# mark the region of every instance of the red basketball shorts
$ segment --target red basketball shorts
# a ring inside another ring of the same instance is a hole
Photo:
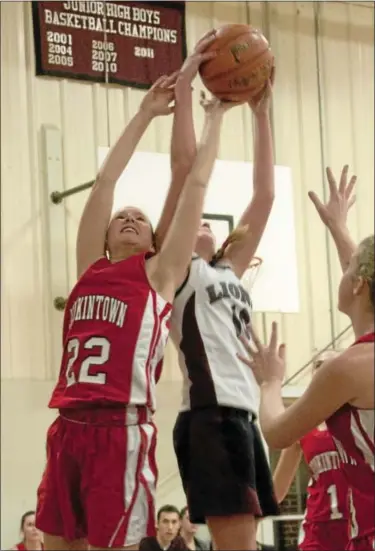
[[[313,523],[311,522],[303,522],[300,529],[299,543],[298,548],[301,551],[340,551],[347,548],[349,538],[348,533],[349,528],[347,520],[332,520],[334,521],[320,522]]]
[[[375,551],[375,536],[374,534],[366,536],[357,538],[356,538],[350,541],[346,549],[348,551]]]
[[[50,535],[60,536],[69,541],[84,538],[93,546],[102,548],[123,547],[137,544],[145,536],[155,535],[154,501],[157,478],[157,469],[155,460],[156,430],[149,412],[144,408],[129,407],[118,409],[84,410],[63,410],[48,430],[47,439],[47,462],[38,493],[36,520],[37,528]]]

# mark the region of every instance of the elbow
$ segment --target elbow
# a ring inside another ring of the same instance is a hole
[[[184,160],[172,162],[171,170],[172,174],[172,181],[184,181],[187,176],[191,170],[194,160],[195,156],[193,154],[190,158],[188,156],[184,158]]]

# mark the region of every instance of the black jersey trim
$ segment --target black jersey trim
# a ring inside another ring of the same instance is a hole
[[[184,280],[180,286],[178,288],[175,293],[175,298],[180,294],[185,287],[189,279],[190,275],[190,266],[187,273],[187,274]]]
[[[233,270],[232,266],[225,265],[221,265],[216,263],[210,263],[210,266],[216,269],[227,270],[225,269]]]
[[[175,294],[175,298],[180,294],[185,287],[189,279],[190,275],[190,265],[188,271],[186,278],[180,286],[176,291]],[[192,257],[191,261],[194,261],[199,259],[201,258],[197,255]]]

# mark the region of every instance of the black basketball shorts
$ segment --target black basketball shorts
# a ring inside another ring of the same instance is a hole
[[[182,482],[186,496],[191,522],[199,524],[205,523],[205,518],[212,516],[229,516],[239,514],[249,514],[259,517],[280,514],[273,488],[272,478],[262,440],[258,429],[246,411],[237,409],[217,406],[219,407],[204,408],[180,413],[176,421],[173,433],[174,446]]]

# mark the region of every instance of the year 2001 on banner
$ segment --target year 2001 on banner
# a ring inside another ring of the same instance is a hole
[[[161,74],[168,74],[180,68],[186,55],[185,14],[185,2],[143,2],[101,1],[45,1],[31,2],[32,6],[36,68],[36,75],[105,82],[143,88],[148,88]]]

